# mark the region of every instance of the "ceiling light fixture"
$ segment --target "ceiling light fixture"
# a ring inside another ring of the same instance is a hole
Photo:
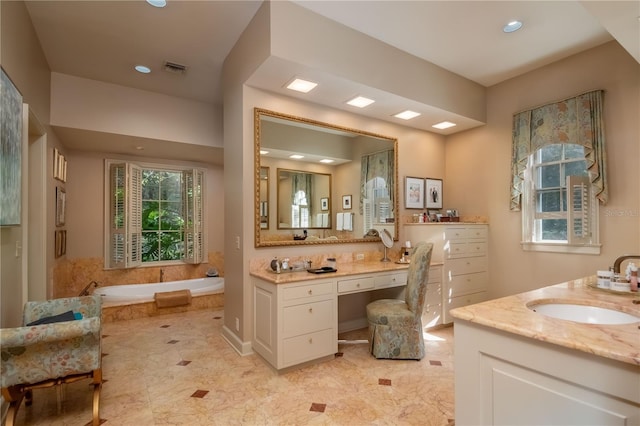
[[[301,79],[296,78],[286,86],[288,89],[293,90],[304,93],[307,93],[312,90],[317,86],[317,83]]]
[[[456,124],[448,121],[445,121],[432,125],[433,128],[436,128],[442,130],[452,127],[456,126]]]
[[[409,110],[407,110],[400,113],[394,115],[394,117],[406,120],[410,120],[411,119],[421,115],[420,113]]]
[[[137,65],[134,67],[136,71],[141,72],[139,73],[147,74],[151,72],[151,70],[149,67],[142,65]]]
[[[507,33],[511,33],[514,32],[518,30],[522,27],[523,23],[522,22],[517,20],[513,20],[506,24],[503,28],[503,32]]]
[[[332,163],[335,161],[332,159],[324,159],[320,160],[321,163],[325,163],[327,164]]]
[[[348,104],[356,107],[363,108],[375,102],[374,100],[365,97],[359,96],[356,97],[346,102]]]
[[[269,153],[269,151],[265,150],[260,150],[260,155],[265,155]]]
[[[305,157],[302,155],[296,154],[292,154],[294,155],[290,155],[289,158],[294,159],[301,159]]]
[[[166,0],[146,0],[149,5],[159,8],[162,8],[166,6],[167,2]]]

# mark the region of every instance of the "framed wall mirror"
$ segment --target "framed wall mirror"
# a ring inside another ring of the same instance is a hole
[[[329,244],[380,241],[379,233],[386,229],[397,241],[398,227],[397,139],[372,133],[257,108],[254,112],[255,146],[255,247],[315,244]],[[344,208],[344,195],[350,195],[349,208]],[[270,171],[277,171],[273,176],[269,176]]]

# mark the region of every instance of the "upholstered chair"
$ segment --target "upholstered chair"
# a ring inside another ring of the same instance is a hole
[[[1,379],[1,390],[3,398],[10,404],[6,419],[6,425],[10,426],[14,424],[16,414],[22,401],[26,396],[26,406],[31,404],[32,390],[69,383],[86,378],[92,379],[93,393],[93,425],[99,425],[99,402],[102,379],[101,372],[101,299],[99,295],[32,302],[27,302],[23,312],[23,327],[0,329]],[[35,322],[40,324],[28,325]]]
[[[398,359],[412,359],[419,360],[423,358],[425,354],[422,322],[421,318],[425,302],[430,262],[433,247],[432,243],[421,242],[417,244],[411,257],[411,263],[408,270],[407,283],[405,291],[405,300],[391,299],[382,299],[369,303],[366,308],[369,325],[369,342],[371,354],[377,358]]]

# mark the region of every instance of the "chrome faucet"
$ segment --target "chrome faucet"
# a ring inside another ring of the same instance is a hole
[[[82,296],[88,296],[90,287],[93,286],[93,288],[96,288],[101,284],[93,279],[87,286],[85,286],[83,290],[79,293],[79,297]]]
[[[622,262],[629,259],[636,259],[640,260],[640,255],[625,255],[618,257],[614,262],[613,269],[613,273],[615,274],[619,274],[620,272],[620,267]]]

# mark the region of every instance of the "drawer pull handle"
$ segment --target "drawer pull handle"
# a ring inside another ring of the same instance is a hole
[[[310,288],[308,291],[309,296],[310,295],[312,295],[312,291]]]
[[[309,308],[309,313],[313,313],[313,309],[311,308]]]
[[[360,288],[360,283],[358,282],[356,286],[358,288]]]
[[[309,338],[309,344],[313,344],[313,339],[311,338]]]

